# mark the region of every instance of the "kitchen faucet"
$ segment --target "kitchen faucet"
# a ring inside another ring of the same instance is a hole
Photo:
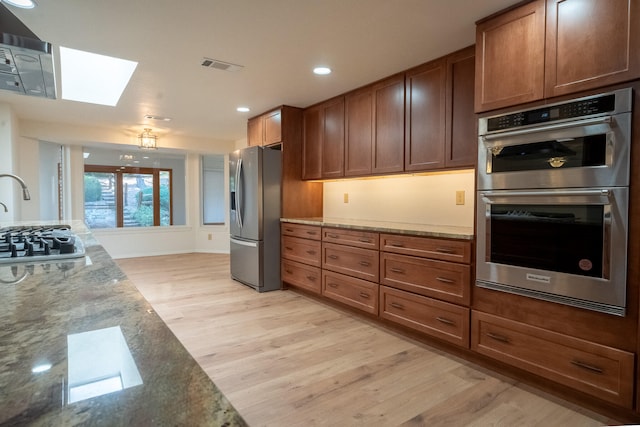
[[[0,174],[0,178],[3,177],[10,177],[14,179],[19,182],[22,188],[23,196],[23,200],[30,200],[30,195],[27,187],[23,179],[15,175],[11,174]],[[6,211],[6,205],[5,207],[5,213]]]
[[[5,204],[1,202],[0,201],[0,205],[2,205],[4,209],[4,211],[5,213],[9,211],[8,210]]]

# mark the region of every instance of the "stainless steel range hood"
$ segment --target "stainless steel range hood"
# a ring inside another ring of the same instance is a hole
[[[52,48],[51,44],[41,40],[0,2],[0,90],[7,90],[26,95],[56,99],[56,89]]]

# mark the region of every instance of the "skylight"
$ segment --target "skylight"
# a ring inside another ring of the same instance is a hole
[[[92,53],[68,48],[60,47],[61,69],[61,79],[62,99],[104,105],[113,106],[117,104],[137,65],[137,62]]]

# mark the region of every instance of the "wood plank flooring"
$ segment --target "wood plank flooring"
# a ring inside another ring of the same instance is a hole
[[[251,426],[601,426],[611,420],[557,399],[398,334],[368,320],[292,291],[276,291],[261,294],[230,279],[228,255],[208,254],[188,254],[117,260],[120,266],[188,350]]]

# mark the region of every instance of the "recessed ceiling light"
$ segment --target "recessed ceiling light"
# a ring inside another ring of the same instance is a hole
[[[239,112],[248,112],[251,110],[247,107],[237,107],[236,111],[237,110]]]
[[[318,75],[326,75],[331,73],[332,71],[330,68],[326,67],[317,67],[313,69],[313,72]]]
[[[36,5],[35,1],[31,0],[3,0],[3,2],[9,5],[14,6],[19,8],[30,9],[35,7]]]

